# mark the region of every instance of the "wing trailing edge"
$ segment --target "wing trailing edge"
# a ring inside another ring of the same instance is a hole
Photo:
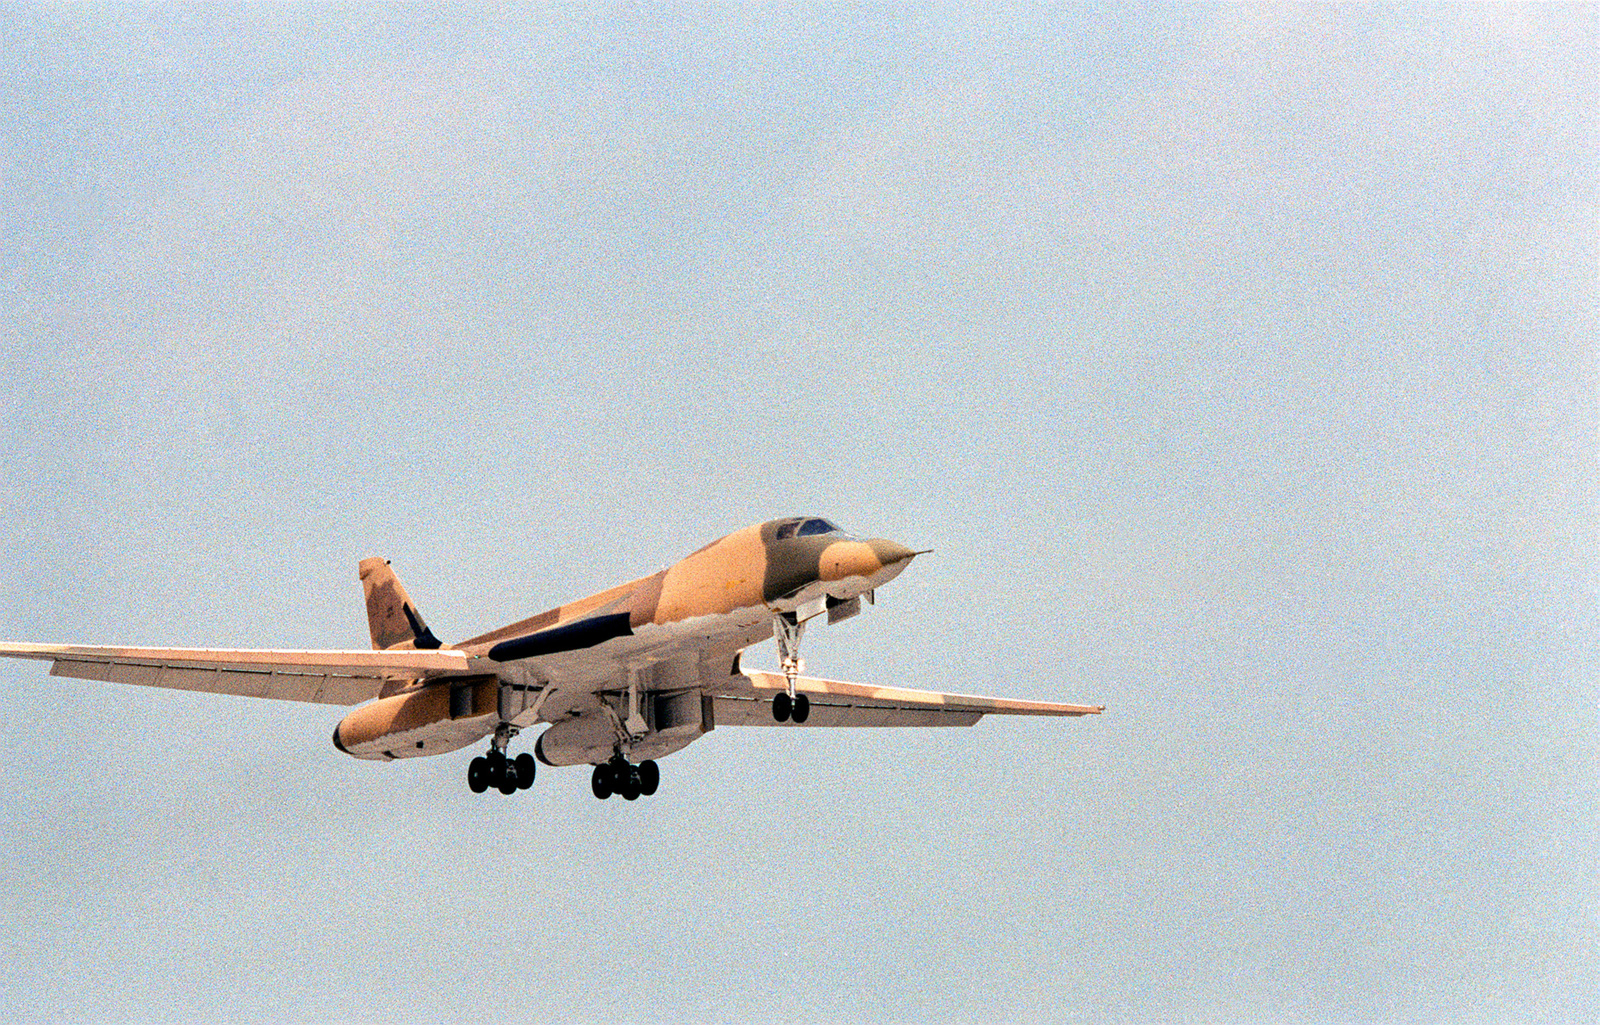
[[[462,652],[447,650],[307,650],[167,648],[2,643],[0,656],[52,661],[51,675],[64,677],[221,694],[349,706],[378,696],[390,681],[469,673],[469,658]]]

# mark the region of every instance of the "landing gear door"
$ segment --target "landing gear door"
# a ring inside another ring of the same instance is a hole
[[[710,727],[704,722],[702,696],[699,690],[686,690],[672,693],[659,693],[654,696],[653,709],[653,725],[656,732],[668,737],[695,736],[704,732]]]
[[[472,677],[455,680],[450,683],[448,711],[450,720],[467,719],[491,715],[496,711],[499,690],[498,681],[493,677]]]

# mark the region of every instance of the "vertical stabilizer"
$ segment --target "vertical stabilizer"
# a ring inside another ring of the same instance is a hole
[[[441,644],[424,622],[387,560],[372,556],[359,562],[359,573],[364,591],[373,648],[379,650],[395,648],[438,649]]]

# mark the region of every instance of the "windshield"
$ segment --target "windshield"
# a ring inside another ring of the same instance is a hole
[[[819,518],[804,518],[783,523],[778,527],[775,535],[777,539],[838,533],[842,533],[841,529],[825,519]]]

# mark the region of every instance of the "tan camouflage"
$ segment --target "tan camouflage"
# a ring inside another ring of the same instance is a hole
[[[439,648],[439,643],[429,643],[432,638],[405,589],[385,559],[373,557],[360,561],[358,569],[365,597],[373,649],[381,650],[411,648]],[[417,644],[419,636],[424,642]]]
[[[775,538],[779,527],[793,521],[781,520],[746,528],[710,543],[670,568],[450,646],[479,655],[492,644],[585,618],[598,612],[628,612],[630,626],[665,625],[696,617],[732,614],[739,610],[775,607],[785,596],[812,580],[838,581],[852,576],[867,577],[908,561],[917,553],[893,541],[824,540],[815,536]]]

